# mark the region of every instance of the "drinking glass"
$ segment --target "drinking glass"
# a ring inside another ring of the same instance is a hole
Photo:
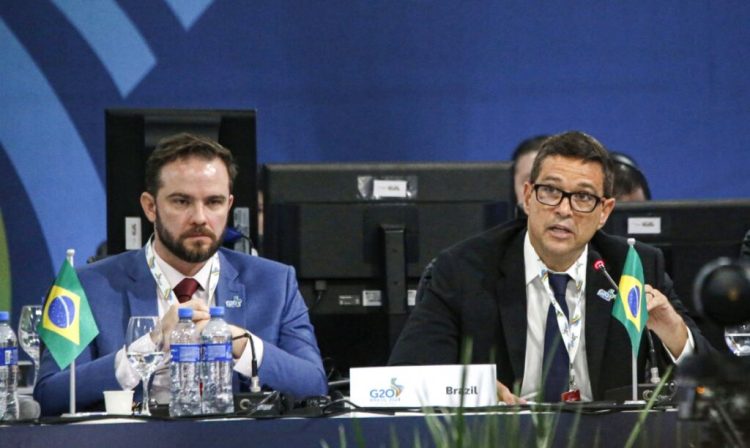
[[[728,327],[725,328],[725,340],[731,351],[737,356],[746,356],[750,355],[750,322],[740,325]]]
[[[38,378],[39,365],[40,361],[40,344],[38,332],[38,326],[42,319],[42,307],[38,305],[26,305],[22,307],[19,322],[19,343],[21,347],[32,360],[34,367],[34,380],[33,385],[35,385]]]
[[[143,384],[143,395],[140,415],[150,416],[148,388],[149,379],[165,355],[163,351],[163,335],[157,316],[133,316],[129,320],[126,336],[126,353],[128,360],[141,377]]]

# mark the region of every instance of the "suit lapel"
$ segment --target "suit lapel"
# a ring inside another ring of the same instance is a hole
[[[523,253],[523,244],[525,232],[520,232],[511,242],[500,263],[500,270],[497,285],[497,300],[500,318],[515,380],[520,381],[524,374],[527,330],[527,306],[525,282],[525,271]]]
[[[614,301],[606,301],[597,294],[601,290],[608,291],[614,288],[602,274],[594,270],[593,265],[595,260],[591,250],[589,250],[586,275],[586,314],[585,318],[586,346],[586,354],[592,393],[596,396],[600,384],[603,359],[608,339],[608,332],[611,320],[611,314]]]
[[[143,249],[134,254],[136,261],[128,266],[128,275],[132,281],[130,288],[126,290],[127,297],[130,309],[130,316],[157,316],[158,312],[156,288],[156,283],[147,265],[145,254],[145,250]]]
[[[234,266],[230,263],[220,250],[219,255],[221,272],[215,294],[215,302],[216,306],[225,306],[225,320],[229,323],[245,328],[245,324],[244,320],[246,307],[248,306],[245,294],[245,285],[238,281],[238,273]]]

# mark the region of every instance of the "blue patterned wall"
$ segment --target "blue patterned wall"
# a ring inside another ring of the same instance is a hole
[[[750,121],[750,59],[750,6],[749,2],[670,1],[598,2],[587,0],[556,2],[503,1],[353,0],[329,1],[97,0],[3,0],[0,4],[0,183],[0,215],[4,221],[10,265],[14,316],[21,304],[39,301],[70,246],[77,249],[77,263],[83,263],[105,237],[104,108],[112,107],[256,108],[259,116],[259,157],[261,161],[506,160],[516,143],[528,135],[582,128],[612,148],[633,154],[648,175],[656,198],[718,198],[747,196],[750,189],[747,125]]]

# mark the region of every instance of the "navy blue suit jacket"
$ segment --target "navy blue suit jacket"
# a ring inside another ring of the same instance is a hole
[[[278,391],[300,397],[326,394],[327,385],[318,347],[303,298],[299,292],[293,268],[270,260],[250,256],[221,248],[219,252],[221,271],[215,295],[215,305],[225,306],[225,319],[229,323],[247,329],[264,341],[264,354],[259,370],[260,383]],[[156,284],[147,266],[145,252],[141,249],[113,256],[79,269],[78,273],[100,333],[76,360],[76,401],[78,410],[95,408],[101,405],[104,390],[116,390],[121,388],[115,377],[115,353],[122,348],[129,317],[136,315],[157,315]],[[69,406],[69,368],[61,372],[50,354],[45,351],[42,356],[39,379],[34,391],[34,398],[41,403],[43,415],[56,415],[67,411]],[[239,307],[226,306],[228,300],[236,303],[235,298],[242,299]],[[246,377],[239,381],[235,374],[235,389],[240,382],[247,383]]]

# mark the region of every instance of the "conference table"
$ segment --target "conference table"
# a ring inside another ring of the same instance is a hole
[[[390,415],[359,412],[350,412],[335,416],[308,418],[291,417],[275,418],[198,418],[176,419],[105,418],[68,422],[57,419],[26,423],[18,422],[0,427],[0,447],[113,447],[143,448],[173,446],[192,447],[231,446],[236,447],[316,447],[324,446],[411,447],[418,443],[423,447],[436,446],[438,441],[445,440],[463,424],[464,446],[537,446],[543,433],[552,436],[551,446],[624,446],[634,429],[643,418],[634,446],[679,446],[694,445],[704,435],[705,423],[679,419],[675,409],[649,411],[627,410],[602,410],[595,412],[534,412],[526,410],[505,410],[460,414],[448,412],[430,414],[397,412]],[[538,429],[546,426],[550,431]]]

